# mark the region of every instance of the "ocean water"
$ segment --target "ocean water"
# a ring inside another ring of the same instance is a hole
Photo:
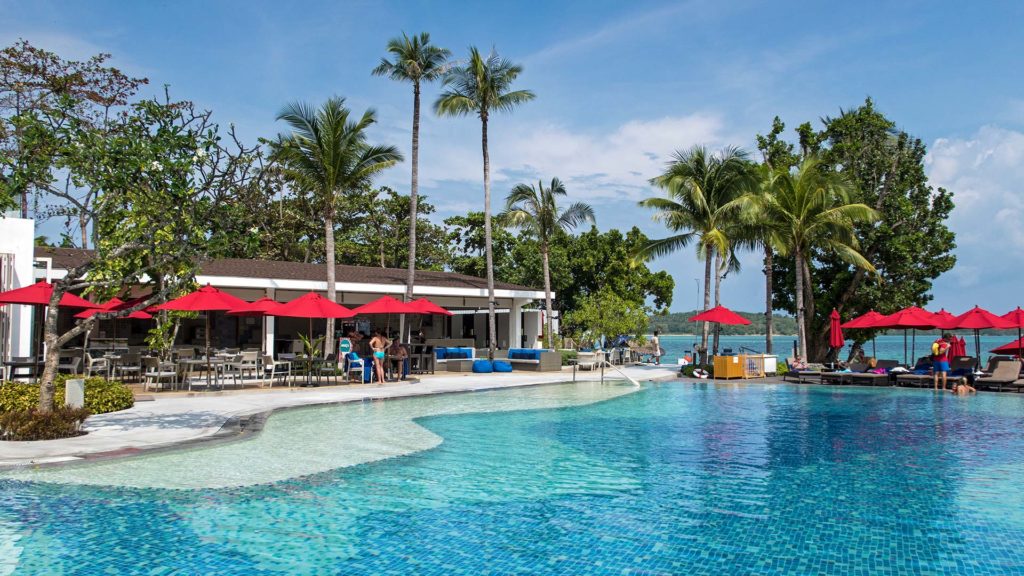
[[[987,394],[966,398],[920,390],[843,388],[787,385],[679,382],[653,385],[591,403],[512,411],[516,391],[496,391],[444,397],[457,406],[471,397],[478,411],[424,416],[415,422],[442,440],[428,450],[260,485],[225,488],[165,489],[0,479],[0,574],[425,574],[429,575],[546,574],[1021,574],[1024,568],[1024,492],[1018,488],[1024,472],[1024,396]],[[298,435],[277,439],[291,447],[290,458],[301,459],[309,446],[327,442],[360,443],[360,438]],[[306,421],[322,423],[345,416],[345,406],[304,411]],[[549,386],[569,398],[579,389],[593,401],[593,384]],[[204,474],[196,464],[175,467],[167,462],[166,476]],[[414,415],[422,398],[389,403]],[[486,411],[491,399],[502,411]]]
[[[881,359],[904,360],[904,337],[900,335],[884,335],[876,338],[874,349],[870,340],[864,346],[867,356],[874,355]],[[684,355],[692,357],[692,350],[700,341],[700,336],[663,335],[658,337],[666,353],[663,361],[673,363]],[[764,335],[760,336],[720,336],[720,349],[730,348],[737,353],[743,348],[760,352],[765,350]],[[929,354],[931,343],[938,337],[933,334],[917,334],[916,341],[912,334],[908,333],[906,341],[906,354],[911,360]],[[1004,335],[980,335],[981,356],[984,360],[990,355],[989,350],[1016,340],[1016,333]],[[773,339],[773,351],[781,358],[793,356],[796,337],[775,335]],[[974,338],[972,334],[963,334],[969,355],[975,355]],[[849,352],[852,341],[847,340],[847,346],[841,350],[839,358],[845,360]]]

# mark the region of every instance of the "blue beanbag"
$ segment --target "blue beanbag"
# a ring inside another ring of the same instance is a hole
[[[473,373],[493,373],[493,366],[490,360],[484,359],[480,359],[474,361],[472,368]]]
[[[492,364],[493,366],[493,372],[498,373],[504,373],[513,371],[513,367],[509,362],[502,360],[494,360]]]

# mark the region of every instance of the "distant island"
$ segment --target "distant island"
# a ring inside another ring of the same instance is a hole
[[[701,324],[687,320],[699,311],[688,311],[671,313],[664,315],[654,315],[649,317],[649,332],[656,330],[663,334],[692,334],[699,333]],[[749,325],[722,325],[720,334],[729,336],[740,335],[763,335],[765,331],[765,320],[764,313],[735,312],[741,316],[751,321]],[[789,316],[775,314],[773,318],[773,334],[780,335],[792,335],[796,333],[796,324],[795,319]]]

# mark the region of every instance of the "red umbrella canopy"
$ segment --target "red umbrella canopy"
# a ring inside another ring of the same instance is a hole
[[[990,328],[995,329],[1002,329],[1015,328],[1011,321],[1005,319],[975,305],[974,308],[965,313],[955,317],[948,328],[977,330]]]
[[[390,296],[385,295],[371,302],[358,307],[352,310],[353,314],[415,314],[420,312],[409,303],[402,302]]]
[[[219,290],[208,284],[198,290],[155,307],[156,310],[197,311],[225,311],[239,308],[248,304],[246,301]]]
[[[931,315],[934,323],[934,327],[940,329],[951,329],[956,317],[954,316],[943,308]]]
[[[742,317],[723,306],[717,306],[700,314],[698,314],[690,318],[689,321],[694,322],[704,321],[730,325],[749,325],[750,321]]]
[[[881,319],[877,328],[930,329],[934,327],[933,315],[925,310],[915,306],[911,306]]]
[[[450,316],[454,314],[426,298],[420,298],[410,303],[411,306],[418,310],[419,313],[424,314],[438,314]]]
[[[870,311],[856,318],[850,320],[840,325],[841,328],[850,329],[867,329],[879,327],[879,322],[883,320],[885,316],[871,309]]]
[[[42,305],[49,305],[53,290],[53,285],[45,281],[40,281],[31,285],[0,293],[0,303],[9,304]],[[97,304],[90,302],[71,293],[65,293],[59,302],[59,307],[84,308],[96,308]]]
[[[247,316],[262,316],[269,315],[275,309],[282,304],[268,297],[262,297],[262,298],[226,312],[230,315]]]
[[[1009,322],[1012,328],[1024,328],[1024,309],[1018,306],[1016,309],[1002,316],[1001,318]]]
[[[991,350],[992,353],[999,354],[1017,354],[1024,346],[1024,338],[1020,338],[1020,339],[1007,343]]]
[[[115,312],[133,307],[142,300],[137,299],[129,302],[125,302],[115,297],[103,304],[98,308],[86,310],[75,315],[75,318],[86,319],[98,313],[111,312]],[[148,320],[153,318],[152,315],[141,310],[136,310],[125,316],[117,318],[139,319]]]
[[[952,356],[966,356],[966,342],[961,338],[954,337],[951,343],[949,354]]]
[[[830,330],[829,345],[833,348],[842,348],[845,344],[845,339],[843,336],[840,324],[841,319],[840,315],[836,309],[834,309],[830,315]]]
[[[347,318],[355,316],[354,312],[337,303],[333,302],[314,292],[310,292],[305,295],[286,303],[280,304],[266,314],[275,316],[308,318]]]

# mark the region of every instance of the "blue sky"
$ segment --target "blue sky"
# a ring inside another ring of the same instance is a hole
[[[68,57],[83,58],[100,51],[113,53],[115,65],[151,79],[150,94],[169,84],[175,97],[191,99],[212,110],[221,124],[235,123],[243,137],[271,136],[283,128],[273,120],[284,104],[297,99],[316,103],[332,95],[343,95],[354,110],[376,107],[380,121],[373,139],[409,149],[411,88],[368,74],[381,58],[386,40],[402,32],[430,31],[434,41],[462,56],[469,45],[491,47],[525,67],[519,86],[535,91],[538,99],[490,126],[495,195],[502,196],[516,183],[557,176],[568,183],[570,195],[594,204],[600,228],[639,226],[652,237],[664,233],[635,202],[654,193],[645,182],[659,171],[672,151],[695,144],[752,148],[755,133],[767,131],[775,114],[792,127],[859,105],[869,94],[881,110],[927,144],[929,177],[957,193],[958,206],[949,223],[958,234],[958,268],[936,281],[933,306],[958,311],[976,303],[1001,311],[1017,305],[1024,268],[1024,80],[1022,69],[1024,4],[1017,2],[648,2],[237,2],[0,2],[0,43],[6,46],[19,37]],[[439,209],[438,218],[483,207],[478,122],[473,119],[440,119],[426,113],[421,138],[421,189]],[[735,309],[756,310],[761,306],[763,277],[757,257],[747,254],[743,271],[723,284],[723,303]],[[702,277],[702,266],[690,251],[654,262],[677,278],[674,310],[693,309],[698,302],[693,278]],[[408,165],[401,165],[383,176],[380,182],[408,192]],[[436,86],[425,88],[425,104],[431,104],[438,91]]]

